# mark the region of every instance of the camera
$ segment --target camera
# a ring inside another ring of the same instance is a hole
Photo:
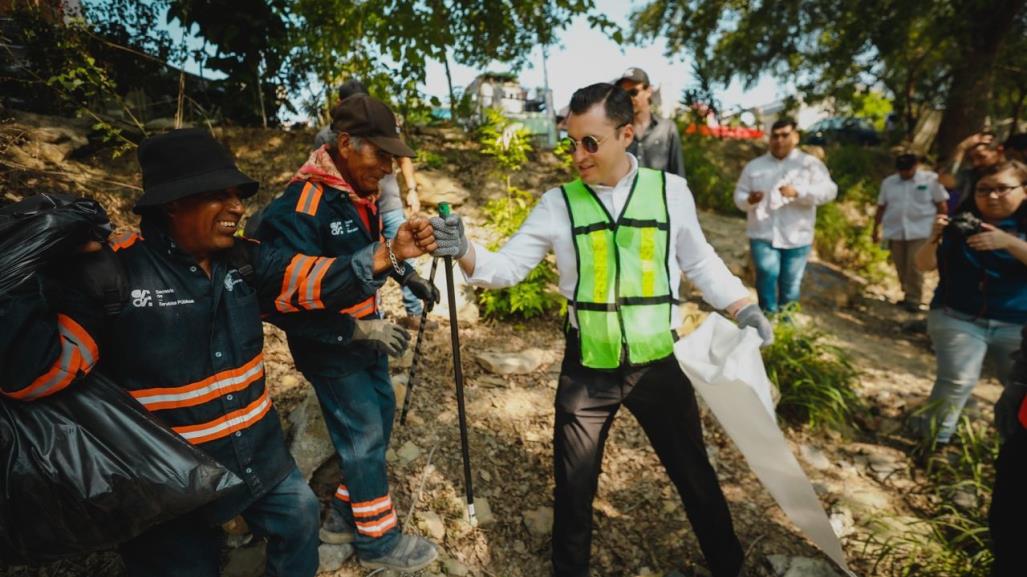
[[[970,237],[983,231],[982,222],[980,219],[970,212],[962,212],[951,219],[949,225],[965,237]]]

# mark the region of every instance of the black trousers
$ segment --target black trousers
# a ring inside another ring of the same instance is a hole
[[[1021,428],[1002,444],[996,463],[996,476],[989,513],[989,524],[995,561],[992,570],[992,577],[1019,577],[1025,574],[1025,569],[1023,553],[1024,544],[1027,539],[1027,514],[1027,429]]]
[[[554,467],[555,479],[553,545],[552,558],[555,577],[588,577],[592,523],[592,505],[598,484],[604,446],[611,426],[622,403],[635,415],[683,501],[687,514],[714,577],[736,577],[742,569],[743,551],[735,533],[727,504],[705,450],[698,408],[693,388],[673,357],[645,367],[623,367],[613,372],[582,367],[578,335],[572,331],[568,337],[556,398],[556,421],[554,429]]]

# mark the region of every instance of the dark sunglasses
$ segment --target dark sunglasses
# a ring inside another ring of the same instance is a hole
[[[609,137],[599,138],[592,135],[587,135],[581,139],[580,144],[588,154],[593,154],[597,153],[600,146]],[[576,151],[579,141],[568,136],[563,139],[562,142],[567,151],[572,154]],[[615,136],[618,130],[629,123],[623,123],[615,127]]]

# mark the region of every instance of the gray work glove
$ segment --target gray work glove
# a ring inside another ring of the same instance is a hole
[[[1027,393],[1027,384],[1019,382],[1013,382],[1006,386],[994,406],[995,426],[1002,440],[1008,439],[1017,432],[1022,425],[1019,420],[1019,412],[1023,401]]]
[[[468,241],[465,235],[463,222],[459,215],[452,214],[444,219],[438,216],[430,218],[429,221],[434,230],[434,234],[438,249],[431,254],[435,257],[451,257],[458,259],[466,255],[469,249]]]
[[[774,340],[773,328],[770,322],[763,313],[757,304],[750,304],[741,309],[736,316],[735,320],[739,328],[750,327],[755,328],[763,342],[760,348],[764,348],[772,344]]]
[[[374,319],[362,320],[356,319],[355,323],[352,341],[364,343],[380,352],[385,353],[393,357],[399,357],[405,352],[410,340],[410,335],[406,330],[388,321],[381,319]]]

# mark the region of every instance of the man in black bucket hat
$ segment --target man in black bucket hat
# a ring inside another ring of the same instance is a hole
[[[261,314],[287,311],[307,315],[310,336],[328,344],[345,340],[330,327],[317,330],[317,310],[337,310],[363,300],[375,292],[391,269],[388,250],[378,242],[347,258],[325,258],[287,252],[234,237],[243,211],[241,199],[255,194],[258,184],[237,169],[229,153],[204,130],[178,130],[146,140],[138,149],[145,191],[133,210],[142,215],[141,233],[128,233],[104,245],[92,242],[84,251],[105,251],[122,266],[130,297],[120,311],[108,312],[63,273],[61,290],[52,290],[53,279],[43,276],[0,301],[5,336],[0,339],[0,394],[26,402],[59,392],[96,367],[119,383],[154,416],[237,475],[243,482],[239,489],[200,511],[155,527],[121,547],[129,577],[175,576],[212,577],[219,574],[221,531],[217,526],[241,514],[255,535],[267,539],[267,576],[312,577],[317,572],[319,505],[285,446],[282,430],[264,382]],[[391,250],[407,259],[436,247],[427,222],[413,221],[399,234]]]

